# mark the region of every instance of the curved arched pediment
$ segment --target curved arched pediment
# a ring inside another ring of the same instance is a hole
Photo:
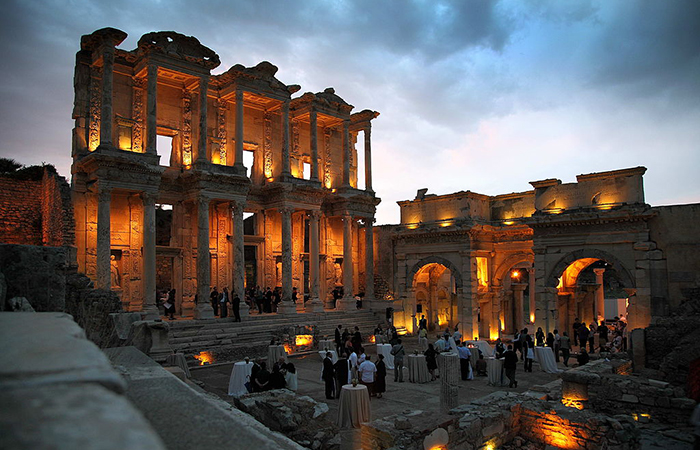
[[[568,279],[563,281],[564,286],[569,286],[574,285],[579,274],[585,269],[595,262],[601,260],[606,262],[616,269],[619,276],[623,288],[632,288],[637,287],[631,274],[618,258],[607,252],[596,249],[582,249],[568,253],[559,260],[548,275],[545,282],[545,286],[555,288],[558,286],[560,277],[562,277],[570,266],[574,265],[573,270],[566,274]]]
[[[419,262],[415,264],[409,273],[407,280],[413,281],[416,274],[425,266],[431,264],[439,264],[449,269],[455,280],[456,289],[461,289],[463,284],[461,274],[455,265],[450,261],[439,256],[430,256],[420,260]]]

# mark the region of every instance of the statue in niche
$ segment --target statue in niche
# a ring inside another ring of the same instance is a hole
[[[334,265],[335,281],[335,285],[338,286],[342,286],[343,284],[343,273],[341,264],[335,261]]]
[[[121,278],[117,260],[116,259],[115,255],[111,255],[110,259],[111,283],[112,288],[119,288],[121,285]]]
[[[276,263],[276,286],[281,286],[282,284],[282,263],[281,261]]]

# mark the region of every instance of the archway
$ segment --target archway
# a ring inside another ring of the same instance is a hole
[[[516,330],[520,330],[534,321],[534,276],[531,272],[533,265],[534,255],[526,253],[518,253],[510,256],[499,265],[494,274],[494,288],[498,293],[499,311],[493,322],[499,327],[495,330],[491,330],[491,336],[497,336],[498,332],[512,335]]]
[[[456,314],[456,292],[453,274],[445,265],[433,262],[424,265],[413,275],[412,284],[415,295],[415,304],[414,309],[417,320],[425,316],[430,331],[454,326]]]
[[[598,324],[604,321],[611,321],[616,317],[627,316],[628,297],[634,290],[634,283],[631,274],[616,257],[609,253],[594,249],[574,251],[562,258],[553,268],[546,280],[546,287],[557,287],[557,297],[555,323],[560,332],[566,331],[573,333],[573,324],[577,318],[588,325],[594,321]]]

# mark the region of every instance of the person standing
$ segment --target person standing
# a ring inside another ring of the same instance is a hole
[[[427,329],[423,328],[419,328],[418,338],[419,346],[421,351],[423,351],[427,350],[428,344],[428,336]]]
[[[376,375],[374,387],[374,391],[377,395],[377,398],[382,398],[382,394],[386,391],[386,380],[385,382],[386,374],[386,365],[384,361],[384,355],[379,353],[378,357],[378,361],[376,364]]]
[[[595,337],[598,333],[598,327],[596,321],[592,321],[590,325],[589,330],[589,336],[588,340],[589,346],[589,352],[591,353],[595,353]]]
[[[335,399],[335,373],[333,364],[332,359],[332,353],[327,352],[325,357],[323,361],[323,365],[322,378],[325,383],[325,393],[326,399]]]
[[[394,364],[395,368],[394,373],[394,382],[403,382],[403,368],[405,352],[401,339],[397,339],[397,343],[392,347],[391,353],[394,357]]]
[[[470,376],[471,372],[471,366],[470,362],[471,354],[470,350],[466,346],[465,342],[464,345],[460,345],[458,340],[456,344],[458,355],[459,355],[460,363],[461,379],[464,381],[472,379]]]
[[[500,338],[497,338],[495,345],[494,350],[495,357],[499,359],[502,358],[504,353],[505,353],[506,349]]]
[[[559,362],[561,343],[561,337],[559,334],[557,329],[556,328],[553,332],[554,337],[553,346],[553,350],[556,362]]]
[[[523,344],[522,335],[520,331],[516,330],[513,340],[514,350],[517,354],[518,351],[520,351],[520,360],[524,360]]]
[[[518,357],[511,344],[509,344],[505,353],[504,354],[504,362],[503,366],[505,371],[506,376],[509,380],[509,388],[517,388],[516,373],[517,365],[518,361]]]
[[[525,371],[532,372],[532,368],[534,357],[534,341],[531,336],[527,335],[524,345],[526,349],[525,366]]]
[[[432,343],[428,343],[428,349],[424,353],[425,358],[426,356],[426,361],[429,373],[431,374],[431,381],[434,381],[436,378],[435,371],[437,368],[437,360],[436,360],[438,353],[435,349]]]
[[[360,364],[359,369],[359,380],[361,384],[367,386],[368,392],[370,397],[374,396],[374,385],[377,369],[375,365],[371,360],[371,355],[367,355],[365,361]]]
[[[219,314],[219,293],[216,286],[214,286],[212,291],[210,295],[210,301],[213,309],[214,315],[214,316],[218,316]]]
[[[351,377],[351,379],[356,379],[357,377],[358,365],[358,356],[357,352],[353,349],[349,356],[348,360],[350,365]]]
[[[602,324],[598,327],[599,341],[599,345],[600,351],[604,351],[604,350],[607,346],[609,331],[607,326],[604,321],[600,323]]]
[[[540,347],[544,345],[545,335],[541,327],[538,327],[538,328],[535,335],[536,341],[536,346]]]
[[[342,386],[349,383],[349,362],[345,355],[346,354],[340,354],[337,362],[333,365],[335,377],[336,398],[340,398],[341,390]]]
[[[573,325],[573,343],[574,347],[579,345],[578,343],[579,329],[581,325],[579,318],[575,318]]]
[[[568,367],[568,361],[570,356],[571,342],[567,332],[564,332],[560,343],[562,356],[564,365]]]
[[[582,322],[579,327],[578,332],[578,339],[580,347],[580,348],[585,349],[586,345],[587,344],[590,332],[585,323],[586,322]]]
[[[239,322],[241,322],[240,311],[240,298],[234,291],[233,297],[231,303],[232,309],[234,316],[234,321]]]
[[[336,347],[337,355],[341,355],[343,350],[342,331],[342,325],[339,324],[335,330],[335,334],[334,338]]]
[[[362,337],[358,326],[355,326],[355,330],[352,339],[353,346],[356,352],[359,354],[362,342]]]
[[[425,315],[422,315],[420,320],[419,323],[419,329],[426,329],[427,331],[427,321],[425,317]]]
[[[455,326],[454,332],[452,338],[456,341],[461,340],[462,336],[461,332],[459,331],[458,326]]]
[[[229,297],[228,288],[224,286],[222,294],[221,292],[219,296],[220,310],[220,318],[224,318],[228,317],[228,311]]]

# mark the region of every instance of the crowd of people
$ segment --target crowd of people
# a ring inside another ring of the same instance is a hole
[[[254,361],[251,371],[250,379],[246,386],[249,392],[261,392],[276,389],[281,389],[288,388],[296,391],[296,386],[292,385],[295,378],[292,376],[296,373],[296,369],[293,363],[286,362],[284,357],[280,357],[278,361],[274,363],[271,369],[268,369],[267,364],[264,360]]]

